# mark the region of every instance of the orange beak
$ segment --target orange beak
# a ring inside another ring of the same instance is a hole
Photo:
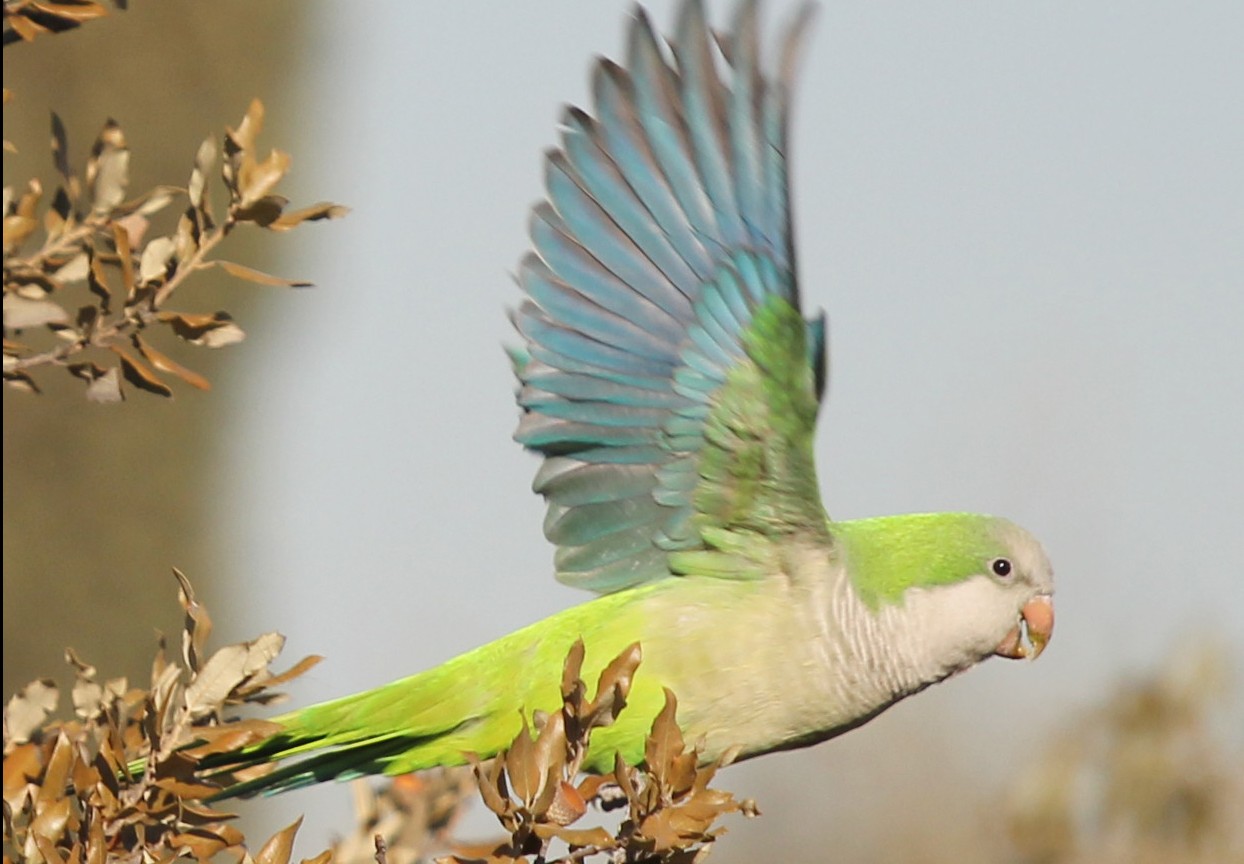
[[[1038,595],[1024,605],[1020,612],[1020,620],[1016,625],[1004,638],[995,651],[995,655],[1014,659],[1035,659],[1041,654],[1051,637],[1054,624],[1054,615],[1052,599],[1049,595]]]

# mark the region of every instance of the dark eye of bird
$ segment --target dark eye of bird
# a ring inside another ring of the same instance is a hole
[[[1012,564],[1007,558],[997,558],[992,561],[991,566],[992,571],[996,576],[1003,577],[1009,576],[1012,571]]]

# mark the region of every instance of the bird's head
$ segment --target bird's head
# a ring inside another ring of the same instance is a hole
[[[890,609],[913,643],[947,675],[992,655],[1036,659],[1052,636],[1054,579],[1051,564],[1037,540],[1026,530],[1005,519],[974,514],[942,513],[886,517],[839,524],[851,579],[860,598],[875,611]]]
[[[1013,623],[993,654],[1013,659],[1036,659],[1051,639],[1054,622],[1053,601],[1053,571],[1048,558],[1038,541],[1024,529],[1005,520],[993,520],[990,535],[997,538],[1002,554],[990,560],[987,574],[1006,599],[1000,615],[1018,609],[1010,618]]]

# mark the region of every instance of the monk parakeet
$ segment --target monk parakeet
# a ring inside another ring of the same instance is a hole
[[[727,35],[711,35],[700,0],[687,0],[667,49],[641,9],[630,24],[625,66],[602,58],[592,70],[593,111],[566,109],[560,143],[545,159],[547,197],[530,214],[531,251],[519,263],[517,280],[525,296],[512,318],[524,344],[512,352],[521,414],[516,440],[543,459],[533,485],[549,504],[543,532],[556,546],[556,578],[601,595],[412,677],[275,718],[283,731],[243,752],[243,763],[295,760],[234,792],[279,791],[328,779],[408,772],[463,762],[467,751],[486,758],[507,746],[531,711],[558,709],[561,663],[575,639],[585,642],[587,680],[633,642],[643,650],[626,712],[593,736],[586,768],[609,772],[618,752],[632,765],[643,760],[643,740],[669,689],[678,696],[678,724],[708,762],[729,752],[745,758],[819,742],[855,728],[899,700],[991,657],[1036,657],[1051,636],[1053,579],[1049,560],[1032,534],[1004,519],[968,513],[935,513],[832,522],[824,511],[814,472],[813,436],[825,375],[824,319],[805,320],[800,310],[787,164],[792,69],[809,14],[798,15],[784,37],[775,71],[762,68],[755,3],[743,2]]]

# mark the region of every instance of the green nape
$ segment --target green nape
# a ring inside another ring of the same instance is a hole
[[[884,604],[899,604],[908,589],[952,584],[984,572],[989,561],[1006,553],[997,529],[1002,520],[991,516],[969,513],[925,513],[870,518],[832,523],[831,529],[837,543],[842,549],[853,584],[862,600],[874,610]]]

